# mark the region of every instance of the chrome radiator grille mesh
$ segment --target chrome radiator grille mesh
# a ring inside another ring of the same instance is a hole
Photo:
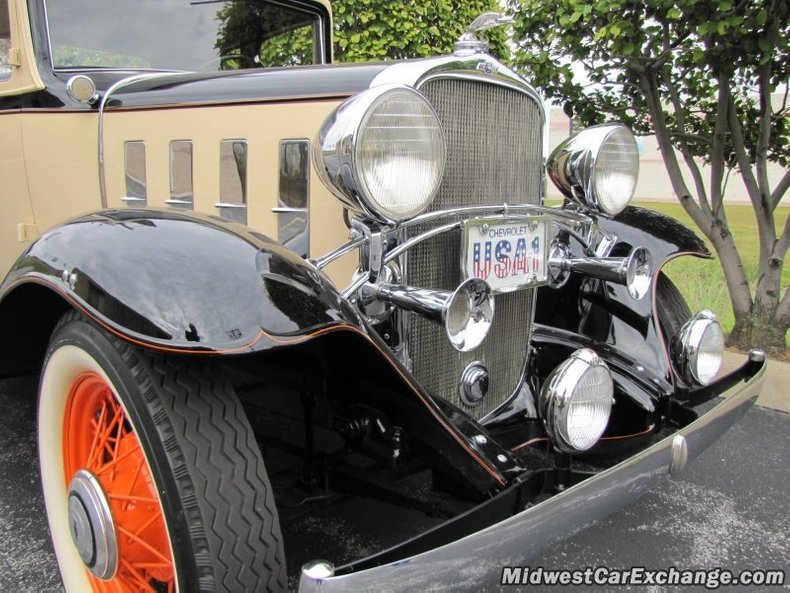
[[[542,116],[537,102],[523,93],[502,86],[460,78],[441,78],[428,81],[420,90],[435,108],[445,128],[448,150],[446,167],[441,189],[430,210],[439,210],[472,205],[539,203],[542,179]],[[409,347],[414,375],[429,392],[450,401],[478,420],[504,403],[517,387],[524,363],[531,327],[534,289],[496,296],[494,324],[484,343],[471,353],[461,353],[451,347],[441,327],[415,315],[409,315]],[[409,251],[406,272],[406,283],[414,286],[454,290],[460,282],[460,257],[461,235],[460,231],[444,234],[424,242]],[[488,395],[476,407],[467,407],[461,402],[458,387],[462,371],[472,361],[480,361],[488,368],[490,380]],[[413,230],[415,234],[427,228]]]

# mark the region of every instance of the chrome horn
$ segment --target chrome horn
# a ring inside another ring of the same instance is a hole
[[[653,264],[651,252],[646,247],[635,247],[628,257],[562,257],[559,251],[553,251],[549,261],[549,267],[553,276],[558,277],[562,276],[562,272],[571,272],[578,273],[624,285],[628,288],[629,295],[636,300],[643,298],[648,292],[651,284],[653,272]]]
[[[369,302],[380,300],[425,317],[444,326],[447,337],[455,349],[464,352],[470,351],[480,345],[485,338],[492,324],[494,311],[494,300],[490,285],[483,280],[472,278],[461,283],[453,292],[441,290],[426,289],[388,283],[366,284],[361,291],[361,300]]]

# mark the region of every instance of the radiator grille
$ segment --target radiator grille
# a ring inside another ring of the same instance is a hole
[[[445,173],[441,189],[430,210],[437,210],[473,205],[539,203],[542,178],[542,117],[537,102],[521,92],[502,86],[461,78],[442,78],[429,81],[420,89],[436,110],[445,128],[448,149]],[[496,296],[494,325],[484,343],[471,353],[460,353],[451,347],[441,327],[415,315],[408,316],[409,347],[414,375],[431,394],[448,400],[478,420],[501,405],[516,389],[524,363],[531,327],[534,289]],[[452,290],[460,283],[460,232],[444,233],[409,250],[406,277],[407,283],[414,286]],[[472,361],[481,361],[489,370],[490,384],[487,396],[476,407],[467,407],[460,400],[458,386],[462,370]],[[424,231],[427,227],[413,230],[413,234]]]

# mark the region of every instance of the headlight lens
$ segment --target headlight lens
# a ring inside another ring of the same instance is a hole
[[[614,215],[622,211],[629,203],[634,193],[638,176],[639,160],[637,147],[632,133],[625,127],[617,126],[605,138],[599,150],[595,163],[595,171],[593,177],[594,193],[597,198],[598,206],[608,214]]]
[[[575,352],[549,375],[541,391],[540,400],[541,418],[554,446],[559,450],[570,453],[588,450],[599,440],[607,426],[611,410],[613,395],[613,387],[611,374],[606,364],[591,349],[582,349]]]
[[[341,105],[325,123],[317,138],[315,155],[316,165],[323,180],[346,205],[381,222],[394,223],[413,217],[426,208],[434,198],[443,175],[446,156],[446,148],[442,126],[433,108],[421,94],[409,87],[389,85],[368,90]]]
[[[690,384],[707,385],[714,379],[721,365],[724,347],[724,335],[714,313],[705,309],[694,316],[680,328],[671,343],[671,352],[673,360],[678,370],[685,381]]]
[[[618,214],[629,204],[635,190],[639,168],[639,155],[634,136],[629,129],[620,124],[607,124],[588,128],[571,137],[556,148],[548,159],[548,174],[563,194],[584,207],[594,209],[611,216]]]

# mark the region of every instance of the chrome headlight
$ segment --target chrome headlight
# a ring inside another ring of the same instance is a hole
[[[618,214],[627,206],[633,196],[638,178],[639,156],[635,139],[631,131],[621,124],[605,124],[585,129],[567,139],[552,152],[547,163],[547,170],[551,179],[563,194],[585,208],[591,208],[611,216]]]
[[[576,351],[553,371],[546,380],[541,391],[539,404],[542,421],[553,444],[558,450],[570,453],[588,450],[598,441],[606,428],[610,415],[613,397],[613,386],[611,374],[605,362],[591,349],[581,349]]]
[[[689,384],[706,385],[710,383],[716,375],[721,365],[724,347],[724,336],[715,314],[707,310],[703,310],[695,315],[684,324],[673,338],[670,345],[671,354],[674,362],[683,379]]]
[[[324,123],[315,144],[315,163],[322,180],[344,204],[353,210],[360,211],[381,222],[394,223],[413,217],[426,208],[434,199],[443,175],[446,156],[446,147],[443,129],[434,109],[422,95],[408,86],[386,85],[368,90],[343,103]]]

